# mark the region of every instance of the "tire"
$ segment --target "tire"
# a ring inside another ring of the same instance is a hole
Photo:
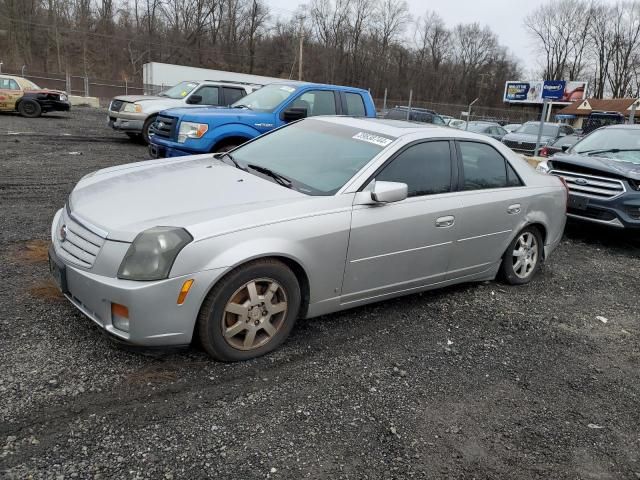
[[[539,230],[535,227],[530,226],[522,229],[509,245],[503,257],[501,267],[501,272],[503,277],[506,282],[512,285],[521,285],[529,283],[539,269],[543,258],[543,240]]]
[[[218,147],[215,149],[213,153],[222,153],[227,152],[239,146],[239,144],[233,143],[229,143],[231,144],[226,144]]]
[[[228,274],[213,288],[204,301],[197,320],[196,328],[202,347],[215,359],[226,362],[231,362],[247,360],[269,353],[280,346],[288,336],[299,314],[301,301],[301,293],[298,281],[294,273],[282,262],[272,259],[264,259],[254,261],[239,267]]]
[[[143,142],[148,145],[150,142],[149,134],[149,130],[151,126],[156,120],[157,116],[156,115],[152,115],[145,120],[141,134]]]
[[[28,118],[35,118],[41,116],[42,112],[41,106],[34,100],[29,99],[25,99],[20,102],[18,106],[18,111],[21,116]]]

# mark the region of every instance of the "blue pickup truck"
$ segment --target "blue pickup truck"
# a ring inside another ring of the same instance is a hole
[[[149,150],[152,158],[159,158],[227,151],[249,140],[285,124],[308,116],[325,115],[343,115],[375,117],[376,113],[374,104],[369,92],[358,88],[300,82],[283,82],[268,85],[242,98],[228,108],[207,107],[182,109],[176,108],[161,112],[151,130]]]

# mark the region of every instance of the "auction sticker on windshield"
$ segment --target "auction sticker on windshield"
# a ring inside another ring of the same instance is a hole
[[[380,136],[364,132],[360,132],[355,135],[351,138],[374,144],[379,146],[384,147],[388,146],[393,140]]]

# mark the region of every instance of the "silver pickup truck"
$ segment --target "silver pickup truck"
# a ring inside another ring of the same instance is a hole
[[[239,82],[235,83],[223,81],[210,81],[184,81],[156,96],[146,95],[128,95],[115,97],[110,103],[108,113],[108,123],[112,128],[123,132],[133,139],[142,139],[145,143],[149,144],[149,130],[159,112],[170,108],[196,106],[227,106],[261,87],[260,85]]]

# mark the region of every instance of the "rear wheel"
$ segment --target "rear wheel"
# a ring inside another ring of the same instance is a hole
[[[201,308],[197,323],[198,335],[204,349],[213,357],[222,361],[242,361],[263,355],[275,349],[282,344],[289,334],[299,313],[301,298],[300,286],[294,273],[280,261],[268,259],[251,262],[231,272],[217,284],[207,297]]]
[[[25,99],[20,102],[18,106],[18,111],[22,117],[33,118],[39,117],[42,113],[42,110],[39,104],[35,100]]]
[[[150,143],[150,131],[151,127],[156,120],[157,115],[154,115],[147,118],[143,125],[142,133],[141,133],[143,141],[144,141],[146,145]]]
[[[529,283],[539,268],[542,259],[543,251],[543,239],[538,229],[534,227],[526,227],[519,233],[509,246],[503,257],[501,269],[504,278],[509,284],[518,285]]]

